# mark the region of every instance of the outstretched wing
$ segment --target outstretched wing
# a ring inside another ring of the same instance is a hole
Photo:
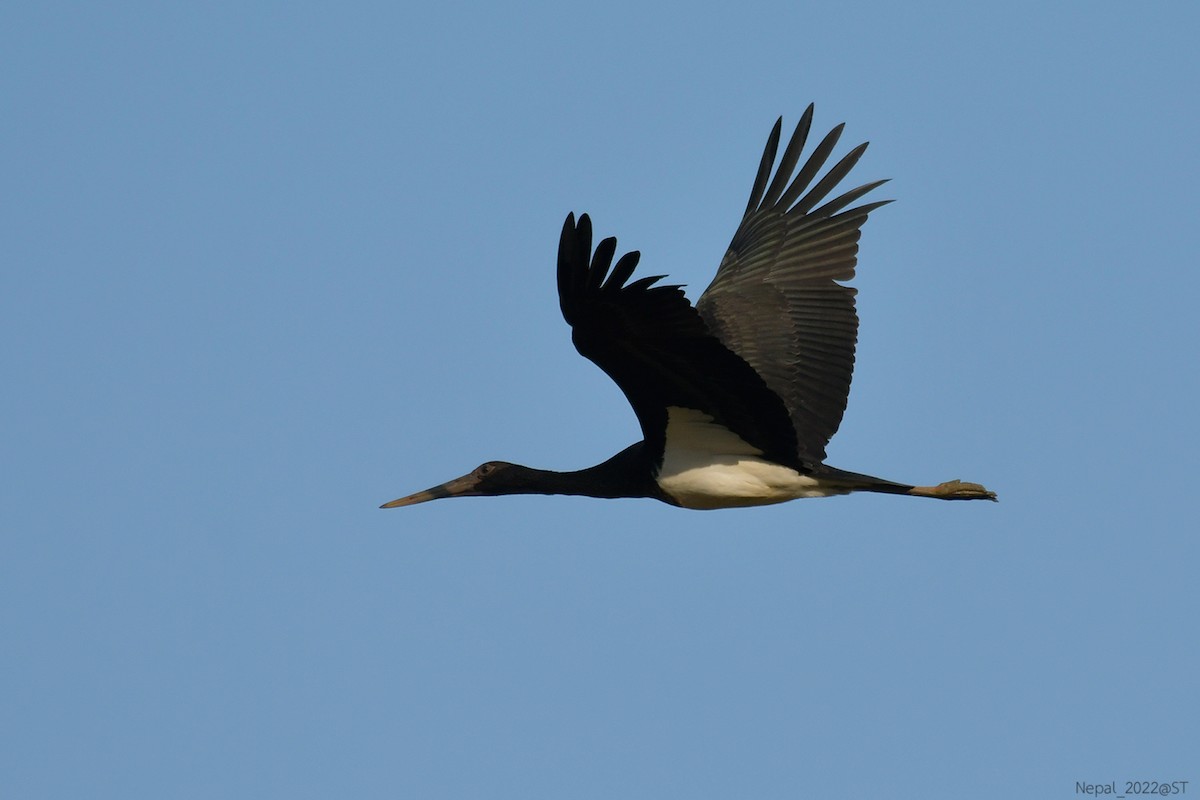
[[[891,201],[876,202],[842,210],[885,181],[864,184],[818,206],[860,159],[868,144],[856,146],[809,189],[829,157],[844,127],[838,124],[819,144],[793,179],[811,124],[813,109],[811,104],[800,120],[768,187],[780,137],[782,120],[777,121],[767,143],[745,213],[713,281],[697,303],[697,311],[720,341],[747,362],[786,406],[796,436],[799,458],[806,462],[825,460],[825,446],[838,428],[846,406],[854,362],[858,323],[854,298],[856,290],[837,283],[854,277],[860,230],[869,212]]]
[[[635,251],[625,254],[613,266],[616,238],[603,239],[592,253],[592,225],[586,213],[576,221],[573,213],[565,220],[558,253],[558,289],[562,314],[572,328],[572,339],[578,351],[608,374],[622,390],[638,418],[648,447],[656,454],[663,453],[668,406],[702,411],[777,462],[788,464],[796,462],[796,438],[784,403],[744,359],[716,339],[678,286],[655,285],[663,276],[646,277],[629,282],[641,254]]]

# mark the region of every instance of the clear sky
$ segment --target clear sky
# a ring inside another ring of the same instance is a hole
[[[1077,782],[1183,781],[1200,794],[1197,486],[1197,153],[1200,15],[1194,3],[650,3],[5,3],[0,13],[0,452],[0,732],[0,796],[11,798],[1075,798]],[[779,114],[789,127],[813,100],[818,134],[845,120],[841,152],[870,139],[856,182],[891,177],[864,235],[857,282],[862,320],[856,382],[829,463],[906,482],[975,479],[1000,493],[999,505],[860,495],[740,511],[688,512],[646,500],[521,497],[445,501],[385,512],[376,506],[499,458],[558,470],[592,465],[640,437],[616,386],[572,349],[553,286],[557,235],[567,211],[591,213],[598,232],[643,252],[641,274],[668,273],[695,297],[707,285],[742,212],[766,135]]]

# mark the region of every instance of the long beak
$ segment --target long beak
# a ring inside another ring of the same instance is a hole
[[[423,491],[385,503],[379,508],[386,509],[407,506],[447,497],[474,495],[478,480],[474,474],[469,474]]]

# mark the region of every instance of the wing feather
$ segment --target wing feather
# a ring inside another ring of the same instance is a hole
[[[861,228],[870,212],[891,201],[879,201],[844,210],[886,181],[863,184],[819,205],[853,169],[867,148],[866,143],[852,149],[809,188],[832,154],[844,127],[839,125],[823,138],[796,175],[792,178],[810,128],[813,108],[807,107],[768,187],[768,179],[777,149],[781,123],[777,122],[767,143],[747,209],[713,281],[695,306],[713,334],[731,350],[741,356],[784,403],[795,433],[798,459],[807,463],[824,461],[826,445],[838,428],[846,407],[854,364],[858,325],[854,302],[855,290],[838,282],[854,278]]]
[[[636,251],[623,255],[609,271],[617,240],[603,239],[592,254],[592,225],[586,213],[577,221],[572,213],[564,223],[559,247],[558,286],[562,314],[572,328],[572,339],[578,351],[608,374],[623,392],[633,408],[652,453],[662,454],[669,405],[705,412],[776,462],[798,466],[796,438],[787,406],[748,362],[716,338],[677,285],[656,285],[662,276],[651,276],[629,282],[639,257]]]

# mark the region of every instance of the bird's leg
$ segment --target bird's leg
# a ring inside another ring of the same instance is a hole
[[[970,483],[955,479],[931,487],[915,486],[908,491],[910,495],[948,500],[962,500],[985,499],[997,502],[997,497],[995,493],[988,490],[980,484]]]

